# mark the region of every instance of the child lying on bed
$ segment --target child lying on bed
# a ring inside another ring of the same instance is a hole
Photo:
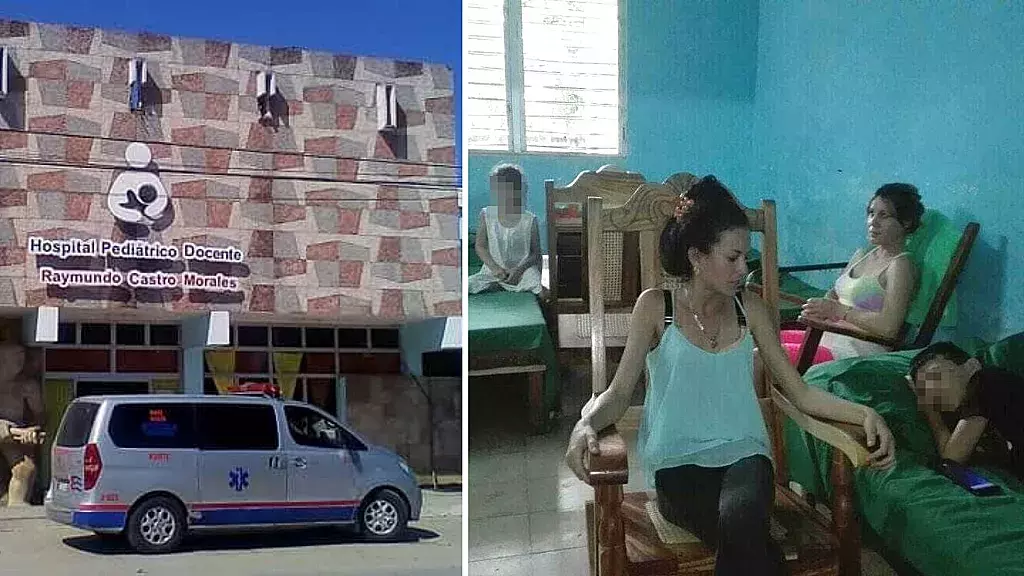
[[[907,378],[918,398],[918,404],[932,429],[941,458],[949,459],[966,464],[978,447],[983,451],[986,462],[1007,468],[1024,481],[1024,377],[997,367],[986,366],[952,343],[940,341],[925,348],[912,361]]]
[[[522,172],[518,167],[504,164],[495,167],[490,176],[490,186],[495,205],[486,207],[481,211],[475,246],[478,255],[484,264],[478,272],[468,277],[468,291],[472,294],[493,290],[503,290],[517,292],[532,292],[543,297],[545,292],[541,283],[541,262],[539,229],[535,215],[523,208],[524,185]]]

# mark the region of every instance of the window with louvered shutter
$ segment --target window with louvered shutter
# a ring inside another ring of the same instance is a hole
[[[618,154],[619,147],[618,0],[522,0],[522,30],[526,147],[528,152],[558,152]]]
[[[538,153],[576,153],[613,155],[621,153],[621,132],[619,44],[619,0],[467,0],[467,80],[469,140],[470,149]]]
[[[468,125],[469,148],[484,150],[509,150],[509,134],[506,81],[506,57],[504,23],[504,0],[465,0],[463,5],[466,12],[467,29],[466,40],[465,88],[468,98],[465,115]]]

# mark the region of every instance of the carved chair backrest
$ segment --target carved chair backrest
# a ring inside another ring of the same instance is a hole
[[[622,205],[646,181],[641,173],[624,172],[610,166],[604,166],[597,170],[580,172],[571,183],[564,187],[556,187],[553,180],[545,181],[550,286],[552,298],[557,301],[559,297],[559,273],[558,258],[560,242],[578,234],[583,241],[582,214],[584,205],[589,197],[601,197],[608,207]],[[610,301],[621,301],[624,293],[630,293],[636,289],[632,267],[622,267],[623,261],[634,262],[635,244],[626,241],[622,233],[609,231],[604,234],[603,245],[606,262],[612,263],[617,273],[605,275],[603,282],[605,297]],[[585,267],[581,275],[585,282]]]

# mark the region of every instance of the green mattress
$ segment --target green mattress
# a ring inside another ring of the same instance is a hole
[[[525,357],[535,357],[546,366],[543,396],[543,415],[558,414],[559,371],[554,345],[536,296],[530,293],[493,292],[468,296],[468,353],[471,358],[476,355],[523,352]]]
[[[886,555],[906,573],[933,576],[979,576],[1024,575],[1024,486],[1006,472],[980,465],[975,468],[1005,489],[1002,496],[976,498],[927,466],[937,457],[927,424],[916,409],[915,398],[903,379],[914,351],[902,351],[865,358],[849,359],[812,366],[805,377],[808,383],[847,399],[873,407],[885,418],[897,441],[897,464],[889,471],[860,470],[855,473],[856,504],[866,542],[880,543]],[[790,478],[820,498],[830,498],[829,469],[832,448],[802,432],[787,418],[785,434]],[[1018,334],[992,345],[971,350],[985,363],[1024,373],[1024,334]]]
[[[544,415],[558,414],[559,372],[555,347],[536,296],[531,293],[493,292],[469,295],[466,315],[468,324],[468,355],[477,355],[523,352],[525,356],[534,357],[547,366],[543,391]],[[470,234],[469,274],[473,274],[481,268],[482,262],[476,254],[474,246],[475,234]]]

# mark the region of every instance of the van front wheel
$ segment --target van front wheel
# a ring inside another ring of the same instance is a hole
[[[151,554],[168,552],[177,548],[183,538],[186,529],[185,516],[179,503],[172,499],[164,496],[155,496],[147,499],[134,508],[129,517],[126,533],[128,541],[132,548],[141,553]]]
[[[366,499],[360,508],[358,524],[362,535],[373,540],[392,540],[400,537],[405,533],[409,513],[408,508],[401,496],[391,490],[385,489],[376,492]]]

